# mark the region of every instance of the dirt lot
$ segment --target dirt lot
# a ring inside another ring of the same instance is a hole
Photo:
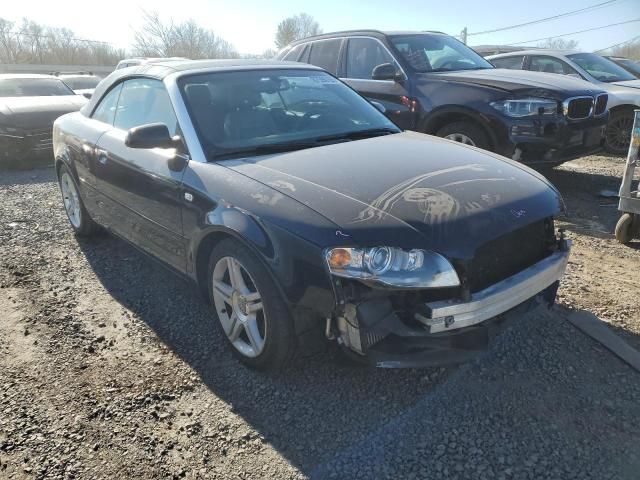
[[[431,370],[376,370],[347,364],[332,351],[308,360],[275,377],[251,372],[234,360],[214,326],[209,310],[186,284],[117,239],[105,236],[91,242],[75,240],[63,212],[51,169],[0,175],[0,478],[235,478],[336,478],[637,479],[640,468],[640,375],[563,319],[573,309],[589,310],[604,320],[632,344],[640,349],[640,242],[627,246],[617,245],[611,234],[618,216],[614,200],[598,197],[600,189],[618,189],[623,160],[592,156],[571,162],[548,175],[564,194],[570,215],[561,222],[574,242],[572,260],[560,294],[560,306],[518,319],[481,359],[461,367]]]

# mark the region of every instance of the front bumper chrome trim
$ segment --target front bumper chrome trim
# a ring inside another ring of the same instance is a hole
[[[418,312],[415,316],[417,320],[429,327],[430,334],[449,331],[477,324],[494,317],[511,309],[538,294],[561,278],[564,273],[569,257],[571,242],[567,241],[565,250],[558,251],[528,268],[479,292],[473,294],[471,300],[467,302],[456,300],[446,300],[427,303],[428,317]]]

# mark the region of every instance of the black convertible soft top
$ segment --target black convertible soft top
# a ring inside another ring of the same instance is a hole
[[[161,80],[172,73],[188,71],[218,71],[274,69],[305,69],[322,70],[320,67],[294,62],[274,60],[221,59],[219,60],[183,60],[159,61],[115,70],[97,86],[91,99],[80,111],[87,116],[92,112],[99,101],[112,86],[123,78],[128,77],[142,77],[155,78]]]

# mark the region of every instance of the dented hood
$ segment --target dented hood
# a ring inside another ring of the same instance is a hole
[[[397,134],[279,154],[222,162],[225,166],[267,185],[284,195],[291,197],[332,221],[337,227],[336,236],[346,244],[354,243],[365,246],[381,245],[432,249],[453,258],[470,258],[478,246],[508,232],[557,213],[562,205],[559,193],[545,178],[524,166],[481,150],[411,131]]]

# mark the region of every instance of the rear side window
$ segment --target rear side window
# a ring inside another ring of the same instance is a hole
[[[518,56],[498,58],[491,60],[491,62],[496,68],[515,69],[522,69],[524,57],[522,54]]]
[[[301,53],[304,48],[305,44],[301,44],[294,47],[283,57],[283,60],[288,61],[298,61],[299,58]]]
[[[151,123],[162,123],[167,126],[171,135],[175,135],[177,131],[177,120],[167,92],[162,82],[150,79],[134,79],[125,81],[119,99],[115,117],[114,126],[124,130]]]
[[[333,39],[329,40],[324,40],[313,43],[310,54],[309,63],[320,67],[335,75],[337,72],[337,68],[340,48],[342,41],[341,39]]]
[[[544,56],[532,56],[531,59],[529,70],[548,73],[563,74],[577,73],[564,62],[556,58]]]
[[[369,38],[353,38],[349,40],[347,54],[347,78],[356,79],[371,79],[374,68],[379,65],[389,63],[398,68],[397,64],[394,59],[382,45],[376,40]]]
[[[118,100],[122,86],[122,83],[121,83],[108,92],[102,99],[96,108],[91,118],[108,124],[113,125]]]

